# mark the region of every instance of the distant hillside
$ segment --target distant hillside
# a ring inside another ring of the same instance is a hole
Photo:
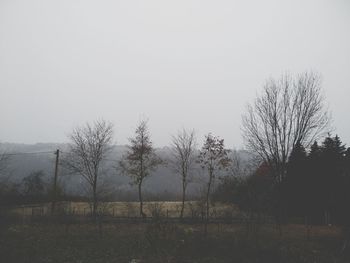
[[[7,170],[11,177],[11,181],[19,182],[26,176],[33,172],[41,170],[44,171],[48,184],[52,180],[54,173],[55,156],[54,153],[56,149],[60,149],[62,159],[69,148],[67,144],[48,143],[26,144],[2,143],[0,149],[12,154],[9,161]],[[108,190],[117,196],[121,196],[127,193],[136,196],[136,188],[130,184],[130,179],[126,176],[120,175],[116,169],[118,161],[125,152],[128,147],[116,144],[113,148],[103,166],[103,175],[100,181],[100,185],[107,186]],[[144,192],[154,196],[163,195],[180,196],[181,190],[181,179],[179,175],[175,174],[169,164],[158,168],[153,175],[145,180],[144,187]],[[77,194],[84,194],[87,188],[84,181],[80,176],[71,174],[60,166],[59,173],[60,182],[68,193]],[[188,187],[188,195],[198,195],[206,181],[205,172],[197,167],[193,170],[192,177],[192,182]],[[171,149],[167,147],[156,149],[157,153],[163,158],[167,160],[171,160]],[[249,159],[249,155],[244,151],[238,151],[239,156],[244,160]]]

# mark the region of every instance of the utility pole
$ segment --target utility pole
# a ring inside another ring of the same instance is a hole
[[[55,170],[54,177],[53,194],[52,205],[51,210],[51,214],[53,215],[55,211],[55,209],[57,198],[57,180],[58,172],[59,154],[59,150],[58,148],[54,154],[56,155]]]

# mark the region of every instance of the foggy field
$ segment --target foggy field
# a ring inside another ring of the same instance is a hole
[[[343,263],[350,261],[349,255],[338,256],[340,244],[340,229],[335,227],[313,227],[311,241],[305,241],[305,228],[300,225],[288,225],[283,227],[282,238],[274,226],[264,225],[256,235],[247,235],[245,225],[211,225],[208,229],[208,236],[203,235],[203,225],[177,225],[165,224],[103,224],[101,234],[93,224],[83,224],[70,226],[46,224],[34,225],[12,225],[7,229],[1,231],[0,246],[0,259],[7,259],[1,262],[12,263],[33,262],[40,263],[49,262],[53,263],[74,262],[94,263],[131,262],[245,262],[275,262],[292,263],[306,262],[325,263],[334,262]]]
[[[350,263],[350,88],[350,0],[265,0],[204,1],[196,0],[165,1],[161,0],[137,1],[48,1],[0,0],[0,199],[0,263]]]
[[[105,202],[99,204],[99,210],[101,214],[109,216],[120,217],[139,217],[139,202]],[[144,211],[147,217],[152,217],[152,213],[156,213],[164,217],[170,217],[174,218],[179,217],[181,206],[181,202],[155,201],[153,202],[144,202]],[[61,202],[57,204],[57,209],[60,213],[76,215],[87,216],[91,214],[91,204],[88,202]],[[18,206],[11,211],[16,215],[23,216],[45,216],[50,214],[51,203],[45,204],[38,204]],[[230,217],[238,215],[238,209],[234,206],[223,204],[217,204],[210,208],[211,217]],[[184,217],[201,217],[204,212],[204,204],[197,201],[187,201],[185,204]]]

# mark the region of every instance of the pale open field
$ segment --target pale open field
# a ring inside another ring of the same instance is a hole
[[[99,211],[103,214],[118,217],[139,217],[139,202],[105,202],[99,204]],[[144,211],[148,217],[150,217],[155,214],[168,217],[179,217],[181,209],[181,202],[164,202],[158,201],[156,202],[144,202]],[[87,202],[61,202],[56,205],[58,211],[62,213],[67,213],[77,215],[89,215],[91,212],[91,204]],[[30,216],[31,215],[49,215],[51,210],[51,206],[50,202],[45,204],[38,204],[18,206],[11,211],[18,215]],[[228,217],[237,215],[238,211],[237,207],[223,204],[216,204],[211,206],[210,213],[212,217]],[[187,201],[185,204],[184,217],[201,217],[205,210],[205,206],[203,203],[196,201]]]

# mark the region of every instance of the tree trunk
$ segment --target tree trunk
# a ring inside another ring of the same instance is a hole
[[[209,179],[207,192],[206,197],[206,211],[205,228],[205,234],[207,234],[207,226],[209,222],[209,213],[210,207],[209,200],[211,185],[212,184],[213,172],[211,171],[209,171]]]
[[[326,209],[324,212],[324,217],[325,225],[331,225],[330,214],[329,210]]]
[[[183,185],[182,200],[182,204],[180,216],[181,220],[183,217],[184,212],[185,200],[185,196],[186,186],[184,181],[183,180]]]
[[[209,202],[210,191],[212,182],[212,175],[211,172],[209,175],[209,179],[207,192],[206,197],[206,219],[209,220],[209,211],[210,207]]]
[[[97,182],[95,178],[93,185],[93,209],[92,214],[93,212],[93,217],[96,221],[97,217],[97,192],[96,194],[97,190],[96,192],[97,188]]]
[[[309,218],[306,214],[305,218],[306,234],[306,240],[309,241],[310,241],[310,236],[311,232],[310,229],[311,231],[310,227],[311,228],[309,220]]]
[[[142,191],[141,193],[142,187],[141,189],[142,185],[142,180],[138,185],[139,200],[140,204],[140,217],[141,215],[144,219],[146,216],[143,211],[143,206]]]

